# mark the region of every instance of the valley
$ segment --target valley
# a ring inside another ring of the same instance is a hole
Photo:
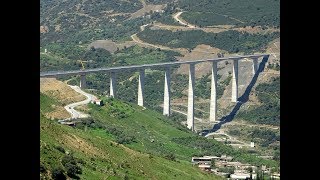
[[[40,72],[73,70],[134,65],[181,61],[195,60],[242,55],[268,53],[270,56],[263,69],[253,82],[250,58],[239,61],[239,76],[238,89],[239,97],[245,98],[242,104],[231,103],[232,87],[232,61],[218,62],[217,101],[217,121],[209,122],[211,70],[211,63],[202,63],[195,66],[194,106],[195,126],[194,133],[187,128],[188,86],[189,65],[179,65],[171,67],[171,117],[162,116],[164,85],[164,71],[160,68],[146,68],[145,73],[144,108],[137,106],[139,73],[131,70],[121,71],[117,76],[117,98],[109,98],[110,73],[87,74],[86,79],[87,88],[80,90],[80,76],[67,76],[54,79],[40,78],[40,108],[41,136],[40,141],[41,163],[45,170],[40,173],[42,179],[55,179],[53,174],[58,170],[68,177],[73,177],[67,172],[69,167],[61,162],[65,156],[79,160],[76,164],[82,169],[82,173],[75,174],[74,178],[87,179],[161,179],[219,179],[223,177],[203,171],[190,165],[190,161],[193,156],[214,155],[220,156],[225,154],[235,157],[237,161],[261,166],[266,165],[273,168],[273,172],[278,172],[280,161],[280,52],[279,1],[257,1],[256,5],[247,0],[218,2],[207,0],[194,1],[188,0],[147,0],[95,2],[94,0],[79,2],[73,0],[65,2],[41,0],[40,37]],[[58,120],[76,118],[75,127],[59,124]],[[99,107],[89,102],[96,98],[102,99],[106,105]],[[194,138],[195,144],[189,142],[183,145],[178,143],[184,141],[184,137]],[[231,115],[235,110],[236,114],[227,123],[220,123]],[[207,136],[200,136],[201,132],[206,132],[211,129],[216,129]],[[213,146],[206,147],[199,142],[213,143]],[[63,148],[65,152],[61,153],[58,146]],[[254,141],[254,149],[249,145]]]

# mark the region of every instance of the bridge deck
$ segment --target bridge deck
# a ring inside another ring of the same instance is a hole
[[[157,67],[174,65],[189,64],[195,64],[203,62],[221,61],[226,60],[240,60],[244,58],[257,58],[262,57],[267,55],[269,54],[258,54],[256,55],[237,56],[225,57],[221,58],[205,59],[201,60],[183,61],[172,62],[158,63],[152,64],[136,65],[126,66],[116,67],[112,67],[98,68],[81,70],[63,71],[54,71],[44,72],[40,73],[40,77],[53,77],[67,75],[87,74],[88,73],[102,72],[115,71],[131,69],[137,69],[144,68]]]

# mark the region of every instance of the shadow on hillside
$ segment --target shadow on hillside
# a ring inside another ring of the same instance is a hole
[[[259,65],[257,73],[254,75],[250,83],[242,96],[238,98],[238,101],[235,106],[230,113],[230,114],[221,118],[219,123],[215,124],[212,129],[209,130],[209,132],[214,132],[221,128],[221,125],[232,121],[237,112],[240,108],[242,104],[247,102],[249,98],[249,95],[253,87],[256,82],[259,75],[264,69],[269,56],[264,56],[264,57]]]

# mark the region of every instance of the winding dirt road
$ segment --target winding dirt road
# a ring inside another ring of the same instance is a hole
[[[186,26],[190,28],[196,28],[196,26],[188,23],[182,19],[181,20],[180,15],[184,12],[179,12],[175,14],[174,13],[173,17],[178,23],[184,26]]]
[[[87,99],[83,101],[78,102],[67,105],[64,108],[71,114],[71,118],[67,118],[66,120],[81,118],[85,118],[91,116],[82,112],[80,112],[74,109],[75,107],[86,104],[90,103],[92,100],[97,99],[94,95],[90,94],[87,93],[81,90],[80,87],[76,86],[73,86],[69,85],[72,89],[81,94],[87,97]]]
[[[140,44],[146,46],[152,47],[154,48],[158,48],[164,50],[170,50],[172,51],[183,52],[188,50],[177,49],[175,48],[171,48],[164,46],[151,44],[143,41],[139,39],[140,38],[136,35],[138,34],[134,34],[132,35],[131,36],[132,40],[138,44]],[[140,26],[141,30],[145,28],[141,27]]]
[[[238,145],[242,146],[246,146],[250,147],[250,144],[247,143],[239,140],[234,137],[233,137],[229,135],[223,131],[219,132],[215,132],[209,133],[206,135],[204,136],[207,137],[217,135],[223,135],[228,137],[228,141],[230,141],[238,143],[238,144],[233,143],[229,145],[240,146]],[[220,142],[225,140],[225,138],[214,138],[218,141],[220,141]]]

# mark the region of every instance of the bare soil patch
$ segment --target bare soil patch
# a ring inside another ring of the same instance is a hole
[[[116,52],[117,50],[121,50],[125,48],[125,47],[127,48],[132,46],[136,44],[132,41],[127,41],[123,43],[118,43],[114,42],[111,40],[96,40],[89,44],[87,48],[93,47],[96,48],[102,48],[112,53]]]
[[[86,97],[75,91],[67,85],[67,84],[57,80],[54,78],[40,78],[40,92],[41,92],[47,95],[56,99],[60,102],[64,104],[68,104],[81,101],[86,99]]]
[[[67,84],[57,80],[54,78],[40,78],[40,92],[45,94],[57,100],[63,104],[60,106],[56,105],[52,105],[53,111],[44,114],[47,118],[52,119],[56,118],[57,119],[62,119],[69,118],[70,114],[65,110],[63,106],[67,104],[68,104],[81,101],[86,99],[86,97],[75,91],[67,85]]]
[[[225,56],[227,52],[223,50],[207,45],[202,44],[200,45],[199,45],[190,52],[185,53],[183,57],[178,57],[178,60],[181,61],[197,60],[213,58],[217,58],[217,54],[220,53],[225,53]],[[197,64],[195,67],[197,73],[195,74],[196,78],[199,78],[211,72],[211,63],[199,63],[201,64]],[[188,74],[189,72],[189,66],[187,65],[181,65],[179,69],[177,71],[178,74]]]
[[[102,154],[99,149],[95,147],[91,144],[89,143],[85,140],[77,136],[72,134],[67,134],[69,135],[64,134],[63,137],[65,144],[66,144],[72,148],[75,149],[83,151],[86,154],[93,155],[91,156],[98,155]]]
[[[131,14],[131,17],[128,19],[132,19],[140,17],[145,15],[145,14],[150,12],[151,11],[158,11],[162,10],[165,6],[166,5],[157,5],[147,4],[149,5],[145,5],[144,7],[137,11]]]

